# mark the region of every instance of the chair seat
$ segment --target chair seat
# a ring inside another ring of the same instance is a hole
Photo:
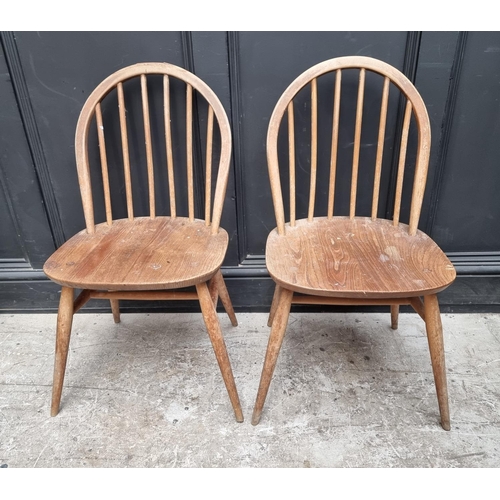
[[[112,226],[105,223],[95,226],[95,234],[89,234],[84,230],[75,235],[58,249],[45,263],[44,271],[50,279],[64,286],[96,290],[154,290],[185,287],[206,281],[212,277],[220,267],[224,258],[228,243],[228,236],[226,231],[220,228],[217,235],[211,235],[212,228],[206,226],[204,221],[198,220],[191,222],[186,218],[157,217],[153,219],[142,218],[114,220]]]
[[[442,251],[430,237],[419,230],[415,236],[408,235],[408,226],[401,224],[394,226],[392,221],[359,217],[351,219],[344,217],[316,218],[311,221],[299,220],[294,227],[287,225],[285,236],[279,236],[276,229],[271,232],[267,240],[266,263],[271,277],[280,285],[291,290],[307,294],[347,298],[393,298],[418,296],[439,292],[452,283],[456,275],[453,265]]]

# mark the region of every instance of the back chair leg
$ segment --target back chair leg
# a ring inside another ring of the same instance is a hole
[[[292,291],[280,287],[279,298],[277,302],[270,335],[266,354],[255,405],[252,418],[252,425],[256,425],[259,423],[264,404],[280,350],[284,337],[288,321],[293,294]]]
[[[235,415],[237,422],[243,422],[243,415],[234,379],[228,354],[226,348],[216,311],[206,283],[202,283],[196,285],[198,295],[203,316],[208,332],[228,393]]]
[[[115,323],[120,323],[120,317],[119,300],[117,299],[110,299],[110,301],[113,317]]]
[[[450,430],[450,420],[445,363],[444,346],[440,313],[437,295],[428,295],[424,297],[425,321],[430,353],[439,406],[442,427],[446,430]]]
[[[273,321],[276,311],[277,306],[279,301],[281,291],[281,287],[277,284],[276,284],[274,293],[272,303],[268,320],[268,326],[272,328]]]
[[[238,324],[232,304],[229,294],[226,287],[224,279],[220,270],[213,277],[215,282],[218,294],[224,307],[224,308],[230,319],[232,326],[238,326]]]
[[[390,306],[391,314],[391,328],[395,330],[398,328],[398,323],[399,309],[400,305],[392,305]]]
[[[74,306],[74,288],[62,287],[57,320],[55,357],[52,398],[51,411],[51,416],[58,415],[60,403],[68,353],[73,316]]]

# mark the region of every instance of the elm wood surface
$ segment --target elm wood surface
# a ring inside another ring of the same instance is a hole
[[[220,267],[225,256],[228,240],[228,234],[221,228],[216,236],[211,233],[211,228],[206,226],[204,221],[198,220],[191,222],[186,218],[157,217],[153,219],[142,218],[115,220],[110,227],[105,223],[97,225],[94,233],[90,234],[83,230],[64,244],[49,258],[44,267],[44,271],[50,279],[62,285],[97,290],[150,290],[186,287],[211,278]]]
[[[231,153],[231,139],[229,123],[223,107],[214,92],[197,77],[184,69],[165,63],[140,63],[117,71],[96,87],[84,105],[77,124],[75,140],[76,161],[86,227],[61,246],[45,263],[44,270],[48,277],[62,286],[56,338],[56,351],[51,416],[59,412],[73,314],[92,298],[110,299],[114,322],[120,323],[119,300],[199,300],[205,322],[237,422],[244,420],[229,360],[215,308],[219,297],[234,327],[238,323],[220,270],[228,245],[228,233],[219,226],[228,178]],[[163,119],[165,127],[164,142],[160,148],[166,152],[165,163],[161,168],[167,170],[170,215],[158,215],[156,203],[154,152],[148,85],[148,75],[163,75]],[[195,125],[193,103],[195,97],[200,105],[205,102],[208,115],[204,180],[205,203],[204,208],[205,220],[195,219],[193,133]],[[188,217],[179,216],[176,204],[174,149],[182,145],[174,144],[172,130],[175,124],[170,109],[173,99],[185,100],[185,121],[180,126],[185,133],[186,164],[178,167],[186,169]],[[138,165],[131,161],[129,145],[133,142],[132,132],[136,132],[141,123],[132,125],[126,105],[135,96],[123,83],[137,77],[140,81],[140,102],[142,106],[142,125],[146,164]],[[92,190],[90,160],[93,156],[88,151],[89,127],[95,116],[97,133],[106,222],[95,225],[94,196]],[[118,109],[114,119],[119,121],[123,165],[108,161],[106,130],[101,104],[109,93],[117,97]],[[111,168],[122,168],[128,218],[113,220],[113,202],[110,188]],[[134,189],[148,192],[149,217],[137,217],[134,213]],[[137,186],[132,181],[133,169],[145,168],[147,172],[147,186]],[[215,172],[213,142],[215,129],[220,134],[219,163]],[[185,91],[174,97],[170,79],[183,80]],[[177,290],[195,285],[196,293]],[[74,288],[83,289],[77,299],[73,300]],[[212,180],[216,175],[215,189],[212,196]]]
[[[276,285],[268,323],[271,331],[251,424],[258,425],[286,328],[291,304],[390,305],[391,327],[397,329],[400,304],[410,304],[425,321],[442,426],[446,430],[450,429],[443,340],[437,294],[455,281],[456,273],[452,264],[433,240],[417,228],[424,194],[430,151],[430,122],[424,102],[411,82],[399,71],[386,63],[371,58],[356,56],[336,58],[317,64],[296,78],[283,93],[275,107],[268,126],[267,153],[269,174],[277,226],[269,235],[266,247],[266,262],[268,270]],[[316,208],[318,109],[326,109],[318,103],[318,82],[322,74],[335,72],[330,167],[326,218],[314,213]],[[311,147],[309,198],[307,219],[296,220],[297,188],[296,184],[295,123],[293,100],[300,90],[310,85],[310,107]],[[386,130],[389,92],[395,88],[401,92],[401,102],[405,108],[396,160],[397,165],[392,220],[378,219],[381,173],[386,136],[394,135]],[[349,216],[334,215],[335,181],[338,176],[339,116],[347,112],[355,113],[355,127],[353,132]],[[360,152],[364,130],[363,119],[367,72],[377,73],[383,80],[377,138],[376,158],[373,166],[360,164]],[[400,223],[408,144],[412,117],[417,129],[416,155],[408,225]],[[288,122],[288,153],[290,222],[286,223],[280,176],[278,137],[282,121]],[[359,175],[372,167],[374,174],[370,217],[356,217]],[[358,71],[357,98],[355,110],[346,110],[341,105],[343,71]]]
[[[334,217],[330,219],[318,217],[312,221],[298,220],[294,227],[286,226],[286,235],[282,238],[275,229],[269,235],[266,248],[266,265],[274,281],[283,287],[300,293],[350,298],[411,297],[439,291],[445,288],[455,279],[456,273],[450,261],[430,237],[420,231],[414,236],[410,236],[406,225],[393,226],[392,221],[380,219],[373,221],[369,218]]]

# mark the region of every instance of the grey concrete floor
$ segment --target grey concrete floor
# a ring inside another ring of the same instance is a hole
[[[237,424],[200,314],[123,314],[121,324],[115,325],[110,314],[79,314],[75,317],[61,410],[57,417],[49,417],[56,315],[0,315],[0,467],[20,467],[500,467],[500,315],[486,314],[443,315],[452,424],[450,433],[441,429],[423,321],[416,314],[401,314],[399,330],[390,330],[390,314],[292,314],[260,424],[254,428],[250,421],[269,333],[266,314],[238,314],[239,326],[233,329],[225,315],[219,313],[245,416],[245,423]]]

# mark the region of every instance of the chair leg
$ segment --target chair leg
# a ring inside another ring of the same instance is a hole
[[[252,425],[256,425],[260,422],[261,415],[271,380],[285,333],[289,315],[293,293],[292,291],[280,287],[279,298],[277,302],[267,349],[263,368],[252,418]]]
[[[113,316],[114,322],[116,323],[120,323],[120,317],[119,300],[117,299],[110,299],[111,308]]]
[[[225,310],[229,317],[231,322],[232,326],[238,326],[238,324],[232,304],[229,294],[226,287],[224,279],[220,270],[212,278],[215,282],[217,291]]]
[[[73,317],[74,305],[73,301],[74,297],[74,288],[62,287],[58,313],[57,322],[55,357],[52,398],[51,411],[51,416],[58,415],[60,403],[67,359],[71,330]]]
[[[399,309],[400,305],[392,305],[390,306],[391,312],[391,328],[395,330],[398,328],[398,323]]]
[[[229,359],[216,311],[206,283],[202,283],[196,285],[198,295],[203,316],[208,332],[221,372],[235,415],[237,422],[243,422],[243,415]]]
[[[272,327],[272,325],[276,311],[276,310],[279,300],[282,288],[277,284],[276,284],[272,302],[269,316],[267,325],[269,326],[267,327]]]
[[[430,353],[439,406],[442,427],[446,430],[450,430],[450,418],[448,402],[448,398],[446,374],[443,336],[442,331],[442,326],[439,307],[438,300],[436,295],[428,295],[424,297],[425,321]]]

